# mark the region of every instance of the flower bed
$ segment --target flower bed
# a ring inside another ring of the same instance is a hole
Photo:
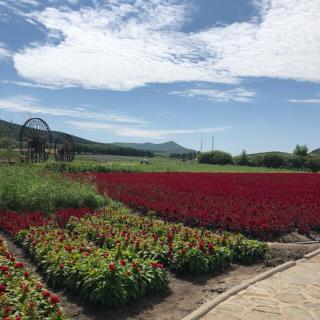
[[[12,254],[8,250],[3,239],[0,237],[0,315],[1,319],[12,320],[41,320],[45,319],[56,320],[60,320],[67,319],[60,306],[60,301],[59,297],[47,291],[34,275],[25,268],[23,263],[16,261]]]
[[[215,234],[211,232],[202,230],[183,227],[181,224],[163,223],[159,221],[130,214],[123,214],[110,210],[99,214],[87,216],[81,219],[71,219],[66,227],[73,232],[84,235],[88,239],[94,242],[98,245],[110,249],[115,249],[128,250],[135,253],[141,258],[150,258],[159,261],[172,270],[176,272],[205,273],[217,271],[229,265],[231,261],[246,262],[251,262],[257,259],[264,257],[267,251],[267,246],[264,244],[255,240],[249,240],[240,235],[234,235],[226,233],[220,234]]]
[[[31,255],[36,263],[41,268],[48,282],[56,286],[63,286],[74,292],[87,302],[94,304],[108,306],[112,307],[126,304],[129,300],[141,297],[146,294],[151,294],[168,290],[168,281],[165,269],[160,263],[151,259],[142,259],[130,251],[112,250],[108,250],[96,247],[93,243],[74,233],[69,234],[66,230],[47,227],[41,227],[32,229],[21,231],[17,238],[22,245]]]
[[[212,228],[244,233],[262,238],[267,238],[297,230],[304,234],[320,228],[320,174],[268,174],[192,173],[99,173],[94,175],[100,192],[105,193],[109,196],[143,212],[148,211],[154,211],[165,220],[182,222],[194,226],[204,226]]]
[[[16,235],[22,230],[27,229],[31,227],[47,225],[51,223],[56,223],[60,226],[64,226],[68,221],[72,217],[82,217],[88,214],[92,214],[93,210],[89,208],[84,208],[76,209],[70,208],[57,211],[54,215],[46,215],[42,212],[22,213],[12,212],[8,211],[0,210],[0,228],[12,236]]]

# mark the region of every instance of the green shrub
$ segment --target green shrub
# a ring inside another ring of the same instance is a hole
[[[320,157],[315,155],[309,155],[306,157],[305,166],[305,167],[313,172],[317,172],[320,171]]]
[[[199,155],[198,160],[199,163],[213,164],[220,165],[233,164],[233,159],[231,155],[231,154],[221,151],[211,151],[213,152],[202,153]]]
[[[303,157],[307,156],[308,152],[308,147],[305,145],[301,145],[297,144],[294,151],[293,150],[293,155]]]
[[[264,157],[261,155],[251,155],[253,156],[249,156],[250,167],[251,166],[258,167],[262,167],[264,166],[263,159]]]
[[[240,155],[233,158],[234,159],[234,163],[237,165],[244,166],[250,166],[251,164],[250,157],[244,149]]]
[[[36,168],[32,166],[19,166],[11,167],[5,166],[0,168],[0,208],[7,210],[20,211],[35,211],[52,212],[59,209],[66,208],[76,208],[85,207],[96,208],[102,206],[105,200],[89,183],[72,181],[66,177],[64,177],[57,173],[47,172]]]
[[[292,155],[292,156],[287,157],[286,162],[286,167],[292,169],[301,169],[305,168],[305,166],[306,158],[301,156],[296,155]]]
[[[286,163],[285,158],[286,157],[276,154],[267,154],[263,156],[263,166],[268,167],[277,168],[284,167]]]

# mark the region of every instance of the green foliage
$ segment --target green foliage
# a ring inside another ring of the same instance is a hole
[[[75,153],[96,154],[115,155],[132,156],[149,157],[153,157],[153,153],[149,151],[140,150],[127,147],[121,147],[116,145],[110,144],[95,143],[87,144],[88,143],[84,144],[77,143],[76,145],[75,143]]]
[[[0,167],[0,208],[7,210],[22,211],[35,211],[52,212],[62,208],[74,208],[87,207],[96,208],[104,204],[104,198],[98,194],[94,187],[88,183],[72,181],[66,177],[63,177],[59,174],[47,172],[30,165],[31,166],[18,166],[10,167],[6,166]]]
[[[285,166],[285,159],[283,156],[275,154],[268,154],[264,156],[262,162],[263,160],[263,166],[271,168],[280,168]]]
[[[107,210],[97,215],[89,215],[79,219],[70,219],[67,227],[70,231],[83,236],[97,245],[110,250],[117,248],[123,250],[128,250],[143,259],[149,258],[159,261],[172,271],[178,273],[207,273],[219,271],[230,265],[232,260],[245,263],[251,262],[264,257],[267,251],[267,246],[259,241],[249,240],[241,235],[235,235],[230,233],[218,234],[205,230],[193,228],[186,228],[182,224],[162,222],[154,219],[134,215],[112,203]]]
[[[250,158],[250,165],[256,167],[264,167],[264,161],[263,163],[264,157],[264,155],[256,154],[258,155],[251,155]]]
[[[39,166],[54,172],[65,172],[69,173],[80,172],[288,172],[297,171],[293,169],[291,170],[280,168],[276,169],[272,168],[266,168],[261,165],[256,165],[252,163],[252,158],[250,155],[250,166],[228,165],[219,165],[203,164],[196,162],[184,162],[166,158],[155,157],[150,165],[141,165],[139,159],[131,159],[129,160],[125,157],[118,157],[114,161],[115,156],[110,158],[113,163],[100,163],[96,161],[91,161],[77,160],[72,163],[63,163],[49,162],[45,164],[40,164]]]
[[[180,159],[184,161],[189,160],[195,160],[197,158],[198,152],[194,151],[195,152],[181,153],[171,153],[169,156],[169,158],[174,159]]]
[[[82,235],[72,234],[65,230],[51,227],[43,227],[20,232],[17,238],[18,242],[27,250],[40,268],[48,282],[55,286],[64,287],[79,295],[81,299],[90,304],[103,306],[116,307],[126,304],[130,300],[139,298],[145,295],[160,292],[166,292],[168,288],[168,280],[166,271],[161,264],[150,259],[141,259],[134,253],[127,250],[121,250],[117,248],[110,250],[97,247],[85,239]]]
[[[249,264],[253,262],[266,256],[269,250],[267,244],[256,240],[250,240],[245,238],[244,236],[240,234],[233,236],[227,232],[224,233],[225,237],[222,245],[229,247],[233,251],[234,257],[234,261],[246,264]]]
[[[301,145],[297,144],[293,152],[293,153],[295,156],[299,156],[303,157],[307,156],[308,152],[308,147],[305,145]]]
[[[244,149],[241,154],[239,156],[235,157],[234,156],[234,161],[236,165],[245,166],[250,166],[251,164],[250,158],[246,151]]]
[[[304,169],[305,167],[306,161],[306,157],[301,156],[297,155],[291,155],[293,156],[288,156],[286,160],[286,166],[287,168],[298,169]]]
[[[305,167],[313,172],[316,172],[320,171],[320,157],[315,155],[308,155],[305,159]]]
[[[233,163],[233,159],[231,155],[231,154],[221,151],[213,151],[211,152],[201,153],[198,157],[198,162],[201,163],[211,164],[220,165],[232,164]]]
[[[59,297],[46,290],[32,271],[26,269],[23,263],[16,261],[12,254],[8,249],[3,239],[0,236],[0,264],[2,269],[0,273],[0,284],[2,291],[0,294],[0,318],[10,320],[10,319],[41,320],[47,319],[54,320],[66,320],[68,319],[60,307],[60,301]]]

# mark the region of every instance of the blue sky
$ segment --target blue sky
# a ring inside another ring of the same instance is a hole
[[[307,144],[311,150],[320,146],[319,120],[320,113],[320,0],[67,0],[0,0],[0,118],[22,124],[29,116],[39,116],[45,119],[53,130],[60,130],[100,142],[162,142],[172,140],[198,150],[203,139],[205,149],[211,149],[211,137],[215,136],[215,148],[237,154],[244,149],[251,153],[271,150],[292,151],[296,143]]]

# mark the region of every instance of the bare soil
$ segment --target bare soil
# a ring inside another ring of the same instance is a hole
[[[271,268],[287,261],[300,259],[305,254],[320,248],[320,244],[311,244],[305,245],[301,244],[273,243],[269,243],[270,249],[270,254],[265,260],[253,265],[248,266],[238,265],[234,264],[222,273],[217,275],[197,276],[182,277],[169,273],[170,286],[171,292],[165,295],[160,295],[146,297],[138,301],[134,301],[130,304],[119,309],[113,310],[94,308],[81,303],[76,296],[66,291],[49,288],[61,297],[62,306],[69,317],[73,320],[180,320],[196,309],[202,304],[214,298],[229,289]],[[12,251],[17,259],[25,263],[28,268],[31,269],[41,278],[41,276],[36,269],[28,257],[5,235],[1,234],[6,240],[10,251]]]

